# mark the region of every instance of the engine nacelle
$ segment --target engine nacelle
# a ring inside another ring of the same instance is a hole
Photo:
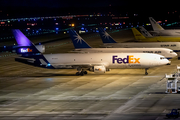
[[[43,45],[35,45],[35,46],[40,53],[44,53],[45,51],[45,46]]]
[[[105,73],[106,71],[106,70],[105,66],[94,66],[93,68],[93,72],[98,73]]]

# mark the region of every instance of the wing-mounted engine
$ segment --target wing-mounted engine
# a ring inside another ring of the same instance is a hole
[[[93,67],[89,69],[91,71],[97,73],[105,73],[106,71],[106,67],[104,66],[93,66]]]

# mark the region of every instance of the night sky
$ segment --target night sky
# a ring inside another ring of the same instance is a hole
[[[172,0],[167,2],[165,1],[158,1],[152,0],[141,2],[143,1],[131,0],[63,0],[65,1],[59,0],[1,0],[1,2],[0,6],[5,6],[24,7],[47,7],[51,8],[68,7],[72,7],[70,6],[79,7],[105,7],[110,5],[113,6],[122,6],[130,8],[134,6],[135,7],[146,6],[146,8],[150,8],[152,9],[154,7],[161,9],[161,7],[165,7],[168,9],[169,6],[170,8],[180,6],[176,4],[178,3],[179,4],[177,0],[173,1]]]
[[[32,14],[41,14],[45,15],[47,13],[48,15],[52,14],[56,15],[60,13],[61,14],[66,14],[70,13],[77,14],[85,14],[87,11],[87,14],[91,14],[95,12],[98,13],[98,12],[103,13],[107,13],[108,11],[113,12],[113,11],[117,12],[124,11],[138,11],[143,13],[144,11],[144,14],[154,12],[154,13],[158,12],[162,13],[160,12],[171,10],[171,11],[180,9],[178,0],[172,1],[172,0],[167,2],[165,1],[157,1],[152,0],[147,1],[147,0],[142,3],[142,1],[133,0],[63,0],[65,1],[59,0],[1,0],[1,2],[0,6],[3,11],[8,11],[6,12],[14,15],[21,14],[23,15],[28,14],[34,15]]]
[[[26,7],[47,7],[51,8],[68,7],[72,7],[70,6],[79,7],[105,7],[111,5],[125,6],[128,5],[128,0],[63,0],[65,1],[59,0],[1,0],[1,2],[0,6],[8,6],[23,7],[21,6]]]

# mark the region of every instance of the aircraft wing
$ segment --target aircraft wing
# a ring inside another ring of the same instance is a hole
[[[108,66],[109,64],[105,62],[99,63],[96,62],[92,63],[70,63],[56,64],[52,64],[52,66],[60,66],[58,67],[63,66],[72,66],[73,68],[80,67],[85,68],[89,68],[93,66]]]

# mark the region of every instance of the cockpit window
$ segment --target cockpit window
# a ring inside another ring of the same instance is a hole
[[[170,51],[170,53],[173,53],[173,51]]]
[[[160,57],[161,60],[166,58],[164,57]]]

